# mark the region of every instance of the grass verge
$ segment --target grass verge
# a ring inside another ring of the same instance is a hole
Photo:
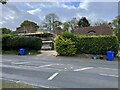
[[[6,80],[2,80],[2,85],[1,83],[0,88],[4,89],[6,88],[33,88],[35,87],[27,84],[22,83],[18,83],[11,81]],[[18,90],[19,89],[17,89],[17,90]]]

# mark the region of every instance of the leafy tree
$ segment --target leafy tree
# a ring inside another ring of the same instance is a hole
[[[58,21],[55,21],[54,23],[54,27],[55,29],[60,28],[60,25],[62,25],[62,22]]]
[[[73,18],[73,19],[69,21],[64,23],[63,25],[63,29],[67,31],[72,30],[73,30],[78,26],[78,22],[76,18]]]
[[[114,34],[118,37],[120,43],[120,16],[116,16],[118,17],[114,17],[116,18],[112,21],[113,29]]]
[[[120,28],[120,16],[119,16],[115,17],[115,18],[112,22],[113,27],[116,28]]]
[[[51,13],[47,15],[46,15],[44,24],[44,28],[45,26],[47,30],[52,31],[50,30],[55,30],[55,28],[59,26],[61,23],[59,20],[59,18],[56,14],[52,13]]]
[[[27,33],[28,31],[33,29],[36,30],[40,27],[35,23],[28,20],[25,20],[22,24],[21,22],[20,28],[24,28],[24,29]]]
[[[87,17],[83,17],[79,20],[78,25],[80,27],[86,27],[90,26],[90,25],[89,21],[85,18]]]
[[[70,21],[70,25],[72,30],[76,28],[78,25],[78,20],[75,18],[74,18]]]
[[[100,19],[98,20],[94,23],[95,26],[108,25],[110,23],[101,19]]]
[[[69,31],[70,24],[68,23],[70,22],[67,22],[63,23],[63,29],[67,31]]]
[[[5,4],[7,3],[7,0],[0,0],[0,3]]]
[[[0,28],[0,29],[2,32],[2,34],[11,34],[12,32],[12,30],[5,28]]]
[[[28,20],[26,20],[22,23],[21,24],[20,26],[22,27],[27,26],[34,26],[35,28],[39,28],[39,26],[35,23]]]

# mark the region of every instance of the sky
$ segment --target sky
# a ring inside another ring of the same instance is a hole
[[[1,10],[2,11],[0,15],[1,20],[0,21],[0,26],[8,28],[12,30],[16,30],[16,28],[20,26],[21,23],[25,20],[29,20],[34,22],[38,24],[39,25],[43,22],[46,15],[50,13],[54,13],[58,16],[60,21],[63,22],[65,22],[71,20],[71,19],[77,17],[75,18],[80,19],[82,17],[87,17],[88,20],[92,23],[93,23],[101,19],[107,21],[112,21],[117,15],[118,17],[118,3],[116,2],[88,2],[88,0],[84,0],[83,2],[8,2],[8,3],[4,5],[0,4]]]

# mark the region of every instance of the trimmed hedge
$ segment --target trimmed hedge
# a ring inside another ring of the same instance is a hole
[[[2,36],[2,50],[17,50],[21,48],[25,48],[27,50],[40,50],[42,46],[42,40],[41,39],[37,37],[33,37],[19,36],[15,36],[7,34],[6,34]]]
[[[108,50],[116,52],[114,53],[117,54],[118,52],[119,45],[118,40],[116,36],[85,36],[77,35],[70,33],[65,33],[67,32],[63,33],[56,38],[58,39],[55,39],[55,43],[56,51],[60,54],[63,52],[61,52],[63,48],[64,50],[65,48],[66,47],[61,47],[61,44],[56,44],[57,43],[58,43],[60,38],[61,41],[62,42],[63,42],[62,40],[63,40],[70,39],[72,43],[73,42],[75,43],[75,47],[73,48],[77,48],[77,50],[76,54],[82,54],[80,53],[85,54],[92,54],[105,55]],[[61,40],[61,37],[62,38],[64,39]],[[65,43],[68,45],[70,44]],[[68,52],[67,49],[66,52]],[[58,48],[59,46],[59,50]]]
[[[76,54],[76,50],[77,50],[75,47],[75,42],[71,42],[73,41],[70,39],[65,38],[61,36],[57,36],[59,37],[56,37],[55,41],[54,45],[55,43],[55,48],[59,55],[72,56]]]

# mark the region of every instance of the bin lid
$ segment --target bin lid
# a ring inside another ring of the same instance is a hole
[[[20,50],[26,50],[24,48],[20,48]]]
[[[115,53],[112,51],[107,51],[107,53]]]

